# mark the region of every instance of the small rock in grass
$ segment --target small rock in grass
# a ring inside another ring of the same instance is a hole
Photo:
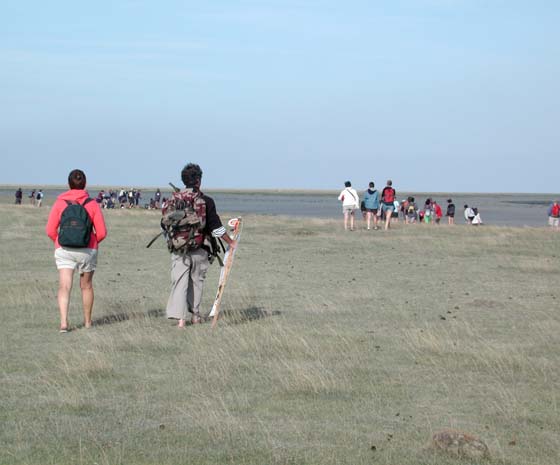
[[[489,447],[479,438],[468,433],[452,429],[445,429],[434,434],[432,438],[431,448],[437,451],[442,451],[457,456],[467,457],[471,459],[489,458]]]

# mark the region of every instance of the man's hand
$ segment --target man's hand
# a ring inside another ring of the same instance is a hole
[[[235,249],[237,246],[237,241],[231,238],[228,233],[225,233],[222,237],[226,243],[231,247],[229,248]]]

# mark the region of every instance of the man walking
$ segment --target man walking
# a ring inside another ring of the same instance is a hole
[[[452,200],[453,199],[448,199],[447,202],[448,203],[447,208],[446,215],[448,218],[448,224],[453,226],[454,222],[455,210],[455,206]]]
[[[44,196],[44,194],[42,191],[42,189],[40,189],[36,196],[36,205],[37,207],[41,207]]]
[[[382,192],[382,211],[385,215],[385,230],[389,230],[392,214],[395,208],[394,203],[396,196],[396,192],[392,185],[392,180],[388,180],[386,186]]]
[[[197,324],[201,323],[200,308],[204,283],[209,265],[209,255],[212,251],[212,238],[222,238],[230,247],[235,248],[237,244],[227,233],[216,211],[215,201],[200,191],[201,181],[203,172],[198,164],[189,163],[182,169],[181,176],[185,188],[172,194],[169,200],[164,204],[161,223],[166,235],[169,250],[171,254],[171,291],[168,301],[166,310],[168,318],[178,320],[178,328],[185,327],[188,314],[191,313],[191,324]]]
[[[342,203],[344,219],[344,226],[345,230],[351,229],[349,231],[354,231],[355,214],[355,210],[359,208],[360,204],[359,197],[356,190],[351,187],[351,182],[346,180],[345,185],[345,189],[339,194],[338,198]]]

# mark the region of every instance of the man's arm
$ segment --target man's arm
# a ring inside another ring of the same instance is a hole
[[[237,242],[230,237],[222,223],[221,220],[216,211],[216,207],[214,201],[209,197],[205,196],[206,208],[206,225],[212,236],[223,239],[231,248],[235,248],[237,246]]]

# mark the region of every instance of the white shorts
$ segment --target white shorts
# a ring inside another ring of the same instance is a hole
[[[98,252],[97,249],[86,248],[74,249],[60,247],[56,249],[54,255],[56,263],[57,269],[70,269],[74,270],[77,268],[80,274],[87,272],[92,272],[96,270]]]
[[[560,218],[556,218],[551,216],[549,216],[549,226],[555,227],[557,228],[559,227],[560,219]]]

